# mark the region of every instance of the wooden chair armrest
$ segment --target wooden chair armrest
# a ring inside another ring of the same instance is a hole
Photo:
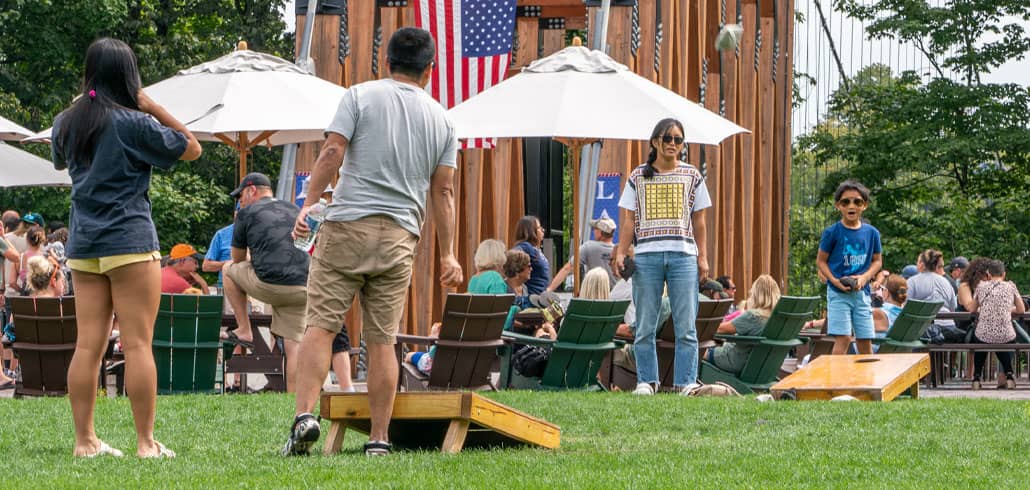
[[[403,334],[396,335],[396,339],[398,343],[404,343],[420,345],[432,345],[437,341],[438,337],[422,336],[407,335]]]

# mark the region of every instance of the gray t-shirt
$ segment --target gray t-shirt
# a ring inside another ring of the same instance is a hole
[[[609,289],[615,286],[617,279],[611,269],[610,263],[614,246],[613,244],[594,240],[589,240],[580,247],[581,277],[585,276],[587,272],[597,267],[601,267],[608,273],[609,279]],[[571,263],[572,257],[569,258]]]
[[[941,275],[933,272],[923,272],[911,277],[907,280],[908,292],[908,298],[923,301],[944,301],[941,312],[954,312],[957,307],[957,298],[956,293],[948,279]],[[953,320],[937,320],[934,324],[951,326],[955,324]]]
[[[349,141],[334,198],[327,210],[326,219],[330,221],[354,221],[371,215],[385,215],[392,218],[408,231],[418,236],[425,217],[426,201],[432,175],[438,166],[456,168],[457,140],[453,125],[442,106],[421,88],[389,79],[360,83],[349,88],[342,99],[334,119],[326,131],[340,134]]]

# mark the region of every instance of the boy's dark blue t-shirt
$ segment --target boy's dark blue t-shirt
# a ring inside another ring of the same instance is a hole
[[[52,160],[56,169],[68,169],[72,182],[71,203],[67,257],[74,259],[83,259],[157,251],[159,247],[155,226],[152,221],[149,189],[152,166],[168,170],[186,150],[188,140],[182,133],[162,125],[145,113],[122,108],[111,109],[109,125],[96,138],[93,160],[89,165],[71,160],[70,150],[73,138],[70,134],[63,148],[59,143],[65,130],[63,113],[55,119],[52,134]]]
[[[879,231],[874,227],[863,222],[859,229],[848,229],[840,220],[824,230],[820,242],[820,250],[829,253],[828,265],[834,276],[838,278],[861,274],[869,270],[874,254],[881,254],[881,243]],[[868,292],[868,283],[864,290]],[[841,291],[831,284],[835,290]]]

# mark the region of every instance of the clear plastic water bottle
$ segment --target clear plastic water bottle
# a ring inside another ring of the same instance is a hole
[[[310,230],[309,234],[305,237],[298,237],[294,242],[295,247],[303,251],[310,253],[314,246],[318,230],[325,219],[325,211],[327,203],[326,199],[320,199],[318,203],[311,207],[306,217],[306,222]]]

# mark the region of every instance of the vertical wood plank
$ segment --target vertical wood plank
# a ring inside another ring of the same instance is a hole
[[[518,17],[516,21],[518,37],[518,44],[514,63],[510,64],[510,69],[520,69],[528,65],[533,61],[537,59],[539,43],[539,19],[534,17]]]
[[[350,0],[347,5],[348,13],[351,55],[347,60],[348,75],[347,86],[374,79],[372,72],[372,52],[375,27],[374,23],[375,13],[377,8],[375,0]]]
[[[543,55],[546,57],[559,51],[565,47],[565,30],[559,29],[545,29],[543,32]]]
[[[739,107],[740,111],[737,123],[752,132],[735,137],[739,145],[740,172],[738,189],[740,197],[737,207],[737,232],[744,247],[739,254],[743,264],[741,270],[734,270],[733,278],[742,296],[748,294],[751,282],[759,275],[754,269],[754,261],[750,249],[757,248],[754,233],[755,200],[754,155],[755,110],[757,98],[755,94],[757,78],[755,67],[755,43],[757,31],[755,24],[757,17],[757,7],[754,0],[746,0],[743,4],[743,22],[744,32],[741,45],[741,60],[738,73],[740,82],[738,86]]]

